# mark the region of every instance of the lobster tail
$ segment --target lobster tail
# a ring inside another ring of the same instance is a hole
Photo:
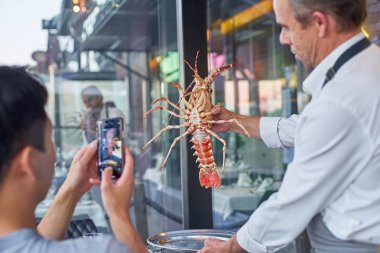
[[[218,188],[221,184],[221,180],[218,171],[215,169],[211,169],[207,171],[203,171],[202,168],[199,172],[199,178],[200,184],[201,186],[206,188],[213,187]]]
[[[192,139],[193,145],[194,150],[195,148],[195,155],[198,157],[197,162],[199,162],[199,166],[200,170],[199,173],[199,177],[200,185],[205,188],[214,187],[218,188],[221,184],[221,180],[215,163],[212,150],[212,145],[210,137],[208,136],[200,140],[196,139]]]

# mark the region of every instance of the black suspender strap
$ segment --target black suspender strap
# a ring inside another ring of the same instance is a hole
[[[326,78],[322,87],[323,88],[329,81],[333,79],[335,75],[342,66],[343,65],[353,57],[371,45],[371,43],[367,38],[363,38],[363,39],[359,41],[352,46],[343,53],[338,59],[335,63],[333,67],[330,68],[326,74]]]

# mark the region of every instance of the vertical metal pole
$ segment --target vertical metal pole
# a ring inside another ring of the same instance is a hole
[[[132,75],[133,75],[129,70],[128,73],[128,77],[127,75],[128,80],[129,96],[128,102],[129,102],[128,106],[129,108],[133,108],[133,95],[131,94],[134,94],[133,81]],[[130,66],[131,62],[131,53],[129,52],[127,52],[126,59],[126,65],[129,66]],[[131,122],[130,120],[129,125],[130,129],[128,130],[131,132],[135,132],[135,125],[132,120]],[[134,119],[134,110],[130,110],[129,113],[130,113],[129,118],[130,119]]]
[[[144,204],[145,192],[144,184],[143,182],[141,173],[136,173],[135,177],[135,181],[134,202],[134,208],[136,221],[135,225],[138,232],[140,236],[143,240],[148,237],[149,233],[148,232],[147,211],[145,203]],[[142,79],[143,111],[146,111],[147,106],[150,105],[151,100],[149,94],[150,89],[151,90],[151,79]],[[148,50],[145,53],[145,59],[147,66],[145,75],[150,77],[149,69],[148,54]],[[149,121],[144,121],[144,128],[146,132],[152,130],[151,124],[151,120]],[[148,136],[151,136],[150,132]]]
[[[193,80],[193,74],[187,67],[185,68],[183,60],[189,61],[189,63],[194,64],[197,51],[199,50],[198,69],[201,76],[207,76],[207,18],[206,7],[207,1],[203,0],[177,0],[177,25],[178,47],[180,58],[180,82],[186,89]],[[185,229],[195,229],[202,228],[207,229],[213,227],[212,202],[212,189],[201,188],[199,182],[199,170],[193,156],[193,151],[189,142],[191,135],[181,141],[181,155],[183,208],[183,223]]]
[[[55,95],[54,104],[54,116],[55,120],[54,139],[56,148],[60,148],[62,150],[62,128],[60,117],[61,110],[60,109],[60,98],[61,92],[60,88],[61,82],[60,80],[58,84],[58,82],[55,78],[54,81],[54,97]]]

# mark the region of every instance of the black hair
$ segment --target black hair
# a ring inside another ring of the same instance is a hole
[[[344,32],[360,27],[364,22],[367,16],[367,0],[290,0],[290,4],[297,20],[305,27],[309,24],[312,12],[319,11],[328,13],[333,16],[339,24],[339,28],[338,32]]]
[[[8,167],[13,157],[24,147],[30,145],[41,151],[44,151],[44,141],[45,125],[47,118],[45,107],[48,95],[46,88],[40,83],[29,75],[23,68],[17,67],[0,66],[0,157],[0,185],[6,174]]]

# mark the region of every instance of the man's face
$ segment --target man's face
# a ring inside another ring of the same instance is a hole
[[[85,103],[86,108],[95,108],[99,107],[102,103],[102,99],[100,97],[84,95],[82,98],[84,105]]]
[[[318,36],[318,31],[311,25],[304,27],[297,21],[291,8],[289,0],[276,0],[274,6],[276,17],[277,23],[282,26],[280,37],[280,43],[284,45],[289,45],[292,52],[298,60],[302,61],[306,67],[312,68],[317,65],[317,58],[318,46],[317,42]]]
[[[35,164],[37,181],[41,200],[45,197],[48,190],[51,184],[53,178],[56,158],[55,149],[53,142],[51,138],[52,134],[52,125],[50,121],[51,120],[47,120],[45,124],[44,139],[44,152],[36,149],[34,159]]]

